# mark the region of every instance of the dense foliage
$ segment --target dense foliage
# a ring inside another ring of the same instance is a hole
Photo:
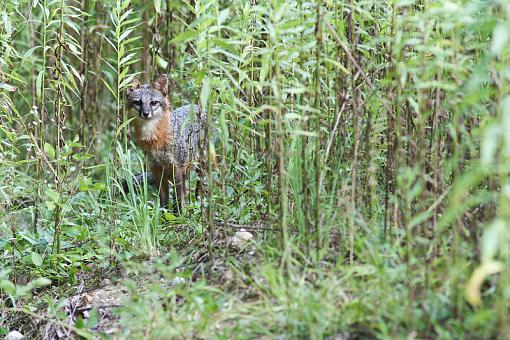
[[[510,333],[510,95],[510,5],[505,1],[475,0],[308,1],[132,0],[5,0],[0,6],[0,249],[2,256],[0,275],[0,333],[17,329],[33,336],[44,336],[36,322],[61,325],[67,317],[62,311],[63,297],[72,295],[81,283],[90,290],[111,279],[129,288],[129,298],[114,310],[120,322],[116,334],[125,338],[210,337],[259,337],[263,336],[365,338],[503,338]],[[131,177],[146,168],[144,157],[131,138],[131,117],[125,103],[125,89],[135,78],[147,83],[160,73],[169,75],[172,107],[197,102],[211,114],[209,134],[216,133],[217,140],[208,144],[207,172],[203,176],[208,188],[199,199],[192,196],[185,211],[178,215],[158,207],[157,193],[146,184],[135,186]],[[66,328],[87,337],[101,330],[93,316]],[[232,242],[241,228],[255,237],[237,249]],[[186,283],[170,287],[166,283],[177,279]]]

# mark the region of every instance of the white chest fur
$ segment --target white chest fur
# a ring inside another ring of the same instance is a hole
[[[156,130],[157,127],[160,122],[159,119],[150,119],[152,120],[147,120],[139,123],[139,138],[142,140],[150,140],[154,138]]]

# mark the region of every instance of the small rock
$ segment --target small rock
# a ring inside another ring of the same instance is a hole
[[[236,232],[233,236],[229,238],[229,244],[234,248],[239,249],[239,250],[243,248],[249,240],[253,238],[253,234],[249,232],[244,229],[240,229],[240,230]]]
[[[24,335],[17,331],[12,331],[3,339],[6,340],[17,340],[24,339],[25,337]]]
[[[182,277],[178,277],[180,276],[173,278],[170,284],[175,286],[176,285],[183,284],[187,281]]]

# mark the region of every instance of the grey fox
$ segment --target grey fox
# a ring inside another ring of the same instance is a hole
[[[181,211],[185,203],[186,193],[185,182],[193,161],[198,160],[197,173],[200,177],[200,165],[205,158],[205,146],[200,149],[198,144],[202,141],[207,122],[206,112],[197,105],[186,105],[170,111],[170,103],[167,95],[168,79],[166,75],[161,75],[151,84],[141,85],[137,79],[127,88],[127,97],[129,106],[137,110],[138,115],[134,122],[136,141],[148,156],[150,161],[151,174],[142,174],[142,178],[146,177],[160,186],[160,205],[167,207],[169,200],[169,181],[175,185],[176,193],[175,201],[177,206]],[[200,191],[200,180],[197,184],[196,192]],[[202,155],[198,155],[200,150],[204,151]]]

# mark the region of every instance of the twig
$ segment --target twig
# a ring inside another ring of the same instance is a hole
[[[109,305],[103,305],[95,306],[81,307],[76,309],[76,312],[81,312],[88,311],[94,309],[107,309],[114,308],[123,307],[126,305],[118,304],[113,304]]]
[[[265,227],[263,226],[259,227],[251,225],[242,225],[229,222],[226,222],[227,227],[235,229],[245,229],[254,231],[258,230],[265,231],[279,231],[281,230],[277,228]]]
[[[369,78],[360,66],[352,55],[349,49],[338,35],[334,28],[325,17],[324,21],[326,25],[331,32],[334,38],[341,48],[343,49],[347,56],[354,66],[359,72],[368,85],[373,89],[375,89],[375,87]],[[386,110],[390,112],[392,111],[391,109],[386,102],[387,101],[382,101],[382,103]]]
[[[90,339],[94,339],[93,334],[83,329],[79,329],[60,320],[47,317],[32,312],[28,310],[14,307],[10,308],[0,308],[0,311],[10,313],[23,313],[33,318],[56,324],[68,329],[85,338]]]

